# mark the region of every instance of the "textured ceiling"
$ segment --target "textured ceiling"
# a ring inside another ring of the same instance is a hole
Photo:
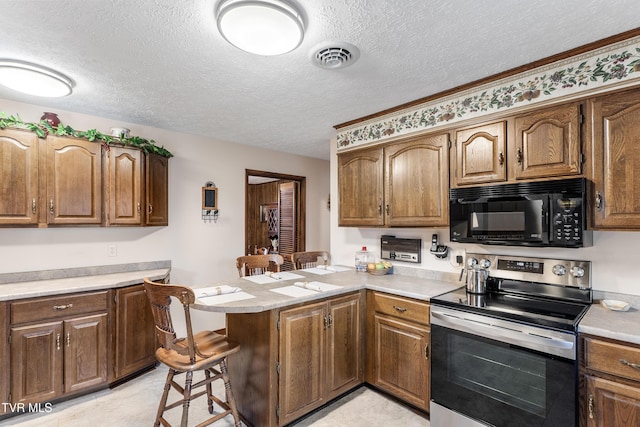
[[[34,62],[59,70],[76,81],[74,93],[66,98],[52,99],[21,95],[0,85],[0,98],[14,100],[146,125],[324,159],[329,159],[329,141],[334,125],[386,109],[638,27],[640,4],[637,0],[543,0],[298,0],[304,11],[307,30],[303,43],[293,52],[273,58],[249,55],[228,44],[217,31],[213,12],[218,0],[61,0],[2,0],[0,18],[0,57]],[[309,60],[314,47],[328,41],[342,41],[354,44],[362,51],[359,61],[342,70],[321,70]]]

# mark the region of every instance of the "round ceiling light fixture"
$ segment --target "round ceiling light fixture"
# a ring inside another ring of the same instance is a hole
[[[244,51],[258,55],[271,56],[283,54],[291,51],[300,45],[304,37],[304,23],[300,12],[290,4],[280,0],[222,0],[217,8],[217,26],[223,37],[231,44]]]
[[[349,43],[343,42],[329,42],[317,46],[312,50],[311,55],[312,62],[317,66],[324,69],[335,69],[347,67],[357,61],[360,55],[359,49],[355,46]]]
[[[7,87],[20,92],[36,96],[45,97],[61,97],[66,96],[72,93],[73,83],[71,79],[58,72],[39,65],[26,62],[8,59],[0,59],[0,84]]]

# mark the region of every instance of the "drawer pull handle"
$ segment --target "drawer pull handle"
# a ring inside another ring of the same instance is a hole
[[[65,309],[72,308],[73,306],[73,304],[71,303],[64,305],[54,305],[53,308],[55,310],[59,310],[57,311],[63,310],[67,310]]]
[[[429,348],[429,344],[426,344],[425,347],[425,359],[429,360],[429,353],[430,355]]]
[[[625,359],[620,359],[620,363],[626,366],[628,366],[635,369],[640,369],[640,364],[633,363],[628,361]]]
[[[60,350],[61,349],[60,344],[60,334],[57,334],[56,337],[56,346],[57,350]]]
[[[407,311],[407,309],[403,307],[401,307],[394,305],[393,308],[397,311],[401,313],[403,313]]]
[[[594,419],[594,405],[595,407],[594,399],[593,395],[590,395],[588,401],[588,415],[590,419]]]
[[[70,346],[70,332],[67,332],[66,337],[66,343],[68,349]]]

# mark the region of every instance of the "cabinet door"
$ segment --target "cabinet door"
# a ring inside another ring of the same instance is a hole
[[[37,214],[38,196],[38,139],[35,133],[15,130],[0,130],[0,224],[14,225],[37,224],[38,220]]]
[[[600,378],[587,375],[585,376],[587,389],[585,406],[587,409],[586,418],[588,427],[636,427],[640,426],[640,385],[636,387]]]
[[[30,326],[11,328],[11,391],[13,403],[24,402],[39,402],[48,401],[60,396],[63,392],[63,325],[61,321]]]
[[[79,139],[48,136],[46,145],[47,171],[46,177],[47,187],[46,209],[48,210],[47,223],[52,224],[102,224],[102,159],[101,144]]]
[[[385,224],[389,226],[447,226],[449,221],[449,200],[448,195],[449,183],[449,143],[448,134],[442,134],[431,136],[424,136],[401,143],[391,144],[385,148],[385,193],[386,197],[385,212],[386,217]]]
[[[380,147],[369,149],[359,150],[338,155],[339,216],[339,226],[379,226],[384,225],[383,207],[384,201],[383,193],[384,189],[384,174],[383,149]]]
[[[505,181],[507,176],[506,171],[506,155],[505,151],[506,145],[506,121],[502,121],[483,125],[457,130],[455,139],[456,159],[456,169],[451,181],[457,185],[471,185],[480,183]]]
[[[107,314],[105,313],[64,321],[64,350],[65,354],[64,359],[64,387],[66,393],[101,384],[107,383]]]
[[[361,295],[359,294],[333,300],[329,303],[329,324],[327,330],[328,335],[326,376],[327,386],[327,400],[339,395],[362,382],[363,366],[361,345],[363,332]]]
[[[514,119],[514,138],[509,139],[514,143],[509,145],[509,164],[515,179],[547,178],[551,177],[576,175],[581,173],[581,140],[580,136],[581,116],[581,109],[580,104],[575,103],[522,115]]]
[[[142,175],[142,154],[140,150],[122,147],[111,146],[108,152],[108,178],[107,195],[104,199],[108,201],[108,225],[142,225],[142,217],[141,181]]]
[[[325,402],[324,395],[325,372],[322,368],[325,364],[325,330],[328,325],[328,320],[326,311],[327,303],[316,303],[293,309],[282,311],[280,315],[279,362],[280,369],[279,382],[279,424],[284,425],[296,419]]]
[[[640,157],[640,145],[637,141],[640,137],[640,91],[636,90],[597,98],[590,101],[593,140],[594,172],[593,178],[595,190],[591,205],[594,210],[594,227],[604,229],[640,229],[640,223]]]
[[[0,400],[3,402],[10,402],[9,396],[10,392],[10,345],[2,345],[0,348]],[[7,343],[9,342],[9,307],[7,302],[0,302],[0,342]],[[6,414],[10,410],[4,405],[0,405],[0,415]]]
[[[430,331],[428,327],[399,320],[391,317],[376,313],[373,318],[374,336],[374,345],[373,354],[367,356],[375,358],[373,362],[375,367],[373,384],[420,408],[428,410],[430,397],[430,360],[429,355]]]
[[[168,169],[168,158],[152,153],[146,154],[145,167],[145,188],[146,210],[146,219],[145,224],[151,226],[164,226],[168,225],[168,184],[169,180]]]
[[[156,363],[155,352],[156,348],[155,325],[149,301],[142,285],[136,285],[118,289],[116,300],[116,326],[115,377],[119,379]]]

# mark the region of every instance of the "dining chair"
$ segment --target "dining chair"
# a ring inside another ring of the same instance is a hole
[[[156,335],[160,346],[156,351],[156,357],[158,361],[169,367],[164,389],[153,426],[171,426],[164,416],[164,412],[182,405],[181,427],[189,426],[188,412],[191,401],[201,396],[206,396],[209,414],[214,414],[214,402],[224,410],[198,425],[208,425],[232,414],[236,427],[240,426],[240,419],[227,371],[227,357],[237,352],[241,347],[224,336],[212,331],[203,331],[193,334],[190,312],[190,306],[196,300],[192,288],[184,286],[158,283],[144,278],[144,289],[150,302],[155,324]],[[170,309],[171,297],[175,297],[183,305],[186,330],[186,337],[178,337],[173,326]],[[212,382],[222,379],[225,389],[225,401],[212,394]],[[183,396],[180,400],[167,404],[168,397],[171,387]],[[193,373],[197,371],[204,371],[205,376],[203,380],[193,383]],[[175,382],[174,377],[181,374],[186,374],[184,387]],[[204,390],[192,394],[193,390],[203,386]]]
[[[330,256],[328,252],[324,251],[308,251],[304,252],[295,252],[291,254],[291,260],[295,270],[316,267],[320,262],[326,266],[329,264]]]
[[[280,272],[284,260],[282,256],[278,254],[268,254],[266,255],[253,255],[241,256],[236,259],[236,265],[240,277],[262,274],[270,271],[273,272]]]

